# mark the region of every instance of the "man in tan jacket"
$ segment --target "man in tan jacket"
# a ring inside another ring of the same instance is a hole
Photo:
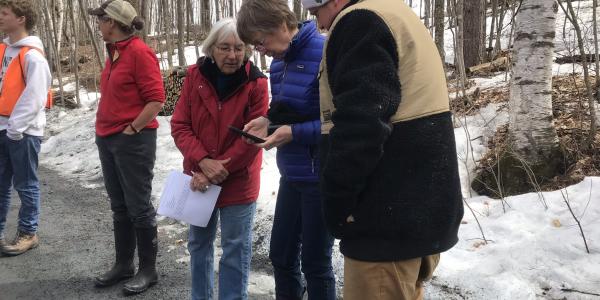
[[[320,73],[320,103],[322,127],[321,144],[321,183],[325,219],[329,229],[340,241],[340,251],[345,255],[344,288],[344,299],[421,299],[423,295],[422,283],[431,277],[442,253],[458,242],[457,234],[463,211],[454,135],[445,76],[438,51],[427,30],[419,19],[403,1],[373,0],[352,1],[346,0],[302,0],[303,4],[317,19],[320,28],[329,30],[329,37],[324,47]]]

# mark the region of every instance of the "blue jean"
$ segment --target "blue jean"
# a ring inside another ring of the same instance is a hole
[[[229,206],[215,209],[206,228],[190,225],[188,249],[191,255],[192,289],[192,300],[207,299],[213,299],[214,277],[214,242],[216,234],[217,225],[220,216],[222,257],[219,262],[219,300],[248,299],[247,287],[252,253],[252,232],[256,203]]]
[[[270,257],[274,270],[276,297],[280,299],[302,299],[305,290],[303,285],[301,272],[304,273],[307,285],[308,299],[313,300],[329,300],[336,299],[335,279],[332,267],[332,248],[334,239],[328,231],[324,222],[319,187],[318,183],[306,182],[291,182],[281,179],[275,211],[270,247]]]
[[[12,184],[18,193],[21,201],[21,205],[18,216],[18,230],[25,233],[32,234],[37,232],[38,226],[40,207],[40,190],[39,181],[37,176],[38,164],[38,156],[41,145],[41,138],[34,136],[24,134],[23,140],[15,141],[9,139],[6,135],[6,130],[0,131],[0,238],[4,238],[4,230],[7,216],[10,206]]]

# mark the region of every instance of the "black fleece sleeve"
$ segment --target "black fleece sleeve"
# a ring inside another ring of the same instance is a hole
[[[342,225],[358,203],[359,196],[364,189],[369,178],[377,175],[372,173],[382,156],[384,145],[392,130],[390,119],[395,113],[401,100],[401,89],[398,73],[398,55],[396,43],[387,24],[374,12],[366,10],[356,10],[344,16],[331,33],[326,54],[329,81],[336,111],[332,115],[333,127],[329,134],[326,154],[322,163],[322,190],[329,222],[334,222],[329,217],[334,217],[336,224],[329,224],[336,227]]]

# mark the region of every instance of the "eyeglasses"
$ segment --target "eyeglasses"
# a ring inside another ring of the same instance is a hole
[[[106,15],[99,15],[98,17],[97,15],[96,23],[98,24],[106,22],[110,20],[111,18]]]
[[[233,46],[223,45],[217,45],[216,48],[218,51],[224,54],[227,54],[233,51],[234,54],[237,55],[244,53],[244,46],[240,45],[232,47]]]

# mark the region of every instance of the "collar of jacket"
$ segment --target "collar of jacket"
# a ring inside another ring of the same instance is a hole
[[[220,90],[219,91],[217,82],[219,75],[222,74],[215,62],[210,57],[200,57],[197,62],[197,65],[200,72],[213,87],[221,101],[228,98],[238,90],[238,88],[250,81],[253,81],[259,78],[267,78],[251,61],[246,61],[235,73],[227,76],[231,76],[224,89]]]
[[[292,40],[289,48],[285,55],[283,60],[287,62],[295,60],[297,56],[302,50],[305,46],[315,34],[319,34],[315,22],[313,21],[306,21],[299,24],[299,30]]]
[[[119,51],[123,51],[127,46],[131,44],[134,40],[139,39],[137,36],[133,35],[123,40],[112,43],[107,43],[107,47],[111,50],[117,49],[115,50]]]

